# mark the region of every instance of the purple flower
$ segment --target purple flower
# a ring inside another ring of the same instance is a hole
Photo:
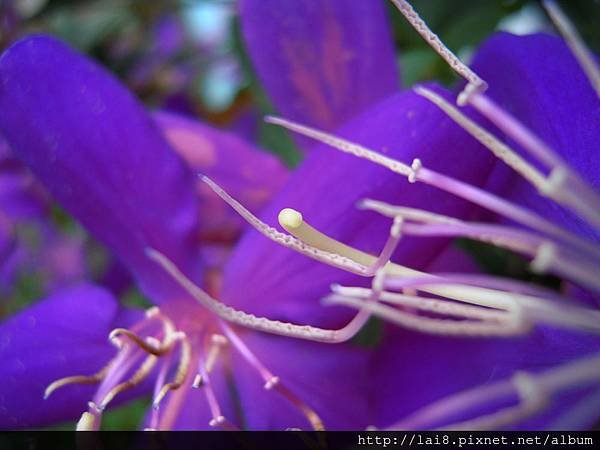
[[[540,369],[589,353],[598,339],[581,333],[582,328],[596,329],[597,311],[562,304],[546,291],[506,280],[468,276],[432,276],[419,271],[456,269],[461,260],[449,250],[449,236],[468,234],[480,239],[487,231],[495,240],[528,244],[535,238],[502,228],[485,228],[467,221],[481,212],[474,203],[495,200],[476,186],[505,191],[506,183],[490,184],[494,157],[441,109],[453,95],[436,85],[396,94],[396,70],[383,4],[369,2],[351,9],[342,1],[328,1],[323,9],[301,0],[276,8],[267,1],[245,0],[241,5],[244,33],[256,69],[278,109],[289,117],[336,133],[329,135],[279,119],[271,120],[352,154],[316,144],[279,191],[285,177],[277,163],[234,138],[180,117],[160,114],[152,118],[110,74],[49,37],[32,37],[14,44],[0,60],[0,129],[14,150],[45,185],[52,195],[131,270],[144,293],[157,305],[144,316],[119,308],[115,299],[100,288],[84,283],[53,295],[0,325],[0,375],[5,382],[0,393],[0,427],[36,426],[75,416],[90,402],[77,427],[82,429],[99,428],[102,411],[112,401],[153,387],[154,408],[145,420],[148,428],[247,427],[251,429],[284,429],[290,427],[362,428],[368,425],[387,426],[445,395],[522,370]],[[227,230],[229,217],[210,201],[205,189],[212,190],[260,232],[248,230],[225,263],[222,280],[208,280],[197,234]],[[380,349],[364,349],[349,340],[372,313],[410,329],[386,328]],[[479,58],[489,58],[489,83],[504,76],[493,63],[524,39],[499,35],[482,48]],[[533,387],[531,374],[515,379],[525,405],[509,418],[538,411],[548,398]],[[464,400],[456,407],[444,407],[405,419],[419,427],[423,419],[464,420]],[[565,397],[566,407],[550,408],[540,423],[548,424],[567,409],[581,411],[581,391],[570,375],[576,394]],[[503,399],[475,405],[477,416],[489,421],[490,410],[507,402]],[[548,57],[547,47],[526,42],[528,61]],[[358,315],[341,306],[325,308],[320,300],[338,283],[328,301],[360,309]],[[66,384],[99,383],[96,389],[56,389]],[[112,360],[104,337],[111,328],[110,339],[119,349]],[[266,205],[260,220],[227,193],[254,209]],[[234,382],[240,403],[237,409],[227,380]],[[496,389],[509,396],[515,393],[511,383]],[[188,165],[207,175],[198,183]],[[593,417],[589,404],[583,404],[585,422]],[[278,221],[289,235],[266,225]],[[597,142],[596,130],[591,130],[586,142]],[[553,53],[564,45],[552,37]],[[590,373],[587,360],[577,376]],[[573,60],[560,66],[574,72]],[[474,116],[475,103],[463,118]],[[512,298],[528,299],[524,307]]]

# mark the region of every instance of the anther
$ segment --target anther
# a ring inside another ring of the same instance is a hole
[[[211,337],[211,342],[219,346],[223,346],[227,344],[228,342],[224,335],[218,334],[213,334]]]
[[[403,222],[403,218],[400,216],[396,216],[394,219],[393,224],[390,230],[390,234],[394,239],[400,238],[401,234],[401,230]]]
[[[193,388],[197,389],[203,386],[204,384],[204,379],[201,374],[196,374],[193,381],[192,386]]]
[[[531,261],[530,266],[531,270],[536,273],[545,273],[548,269],[554,260],[556,255],[556,248],[554,244],[548,241],[543,241],[538,247],[537,252],[535,258]]]
[[[440,39],[427,25],[407,0],[391,0],[398,10],[406,19],[410,24],[440,57],[442,57],[456,73],[468,81],[465,95],[469,95],[474,91],[480,92],[485,91],[487,87],[487,83],[483,80],[465,64],[449,49],[445,45]]]
[[[563,189],[565,185],[568,175],[567,171],[562,167],[558,166],[551,171],[549,176],[541,186],[540,188],[540,192],[545,195],[553,197]]]
[[[157,361],[157,356],[150,354],[130,379],[117,385],[110,390],[101,401],[98,406],[102,409],[105,409],[108,404],[113,400],[116,395],[128,389],[135,387],[149,375]]]
[[[416,158],[414,158],[412,163],[410,167],[411,167],[411,171],[409,175],[408,176],[408,180],[411,184],[416,182],[418,177],[418,173],[422,167],[422,163],[420,159]]]
[[[94,402],[93,401],[89,401],[88,404],[88,408],[95,411],[99,413],[101,413],[103,412],[105,408],[100,406]]]
[[[219,416],[210,420],[209,422],[209,426],[213,427],[217,427],[223,425],[226,421],[225,417],[221,415],[222,416]]]
[[[179,363],[173,381],[168,383],[163,386],[153,401],[153,408],[158,409],[161,401],[169,391],[179,389],[185,380],[188,372],[191,358],[191,346],[188,340],[183,333],[183,337],[179,340],[181,347],[181,353]]]
[[[119,349],[124,345],[122,336],[126,337],[140,348],[148,353],[155,355],[162,355],[168,350],[168,346],[162,346],[155,338],[151,337],[142,338],[132,331],[124,328],[116,328],[110,332],[108,339]]]
[[[145,311],[145,315],[148,319],[156,317],[159,313],[160,315],[160,311],[159,307],[155,306],[153,306]]]
[[[268,379],[264,385],[264,387],[266,390],[270,390],[276,386],[279,382],[280,381],[279,377],[275,376],[272,376],[272,377]]]
[[[377,297],[375,300],[379,297],[384,288],[385,274],[385,270],[381,269],[376,272],[376,273],[373,279],[372,284],[372,288],[373,294]]]
[[[524,404],[532,406],[537,409],[544,405],[548,401],[547,397],[539,386],[537,380],[529,374],[525,372],[518,372],[513,375],[512,380],[521,400]]]

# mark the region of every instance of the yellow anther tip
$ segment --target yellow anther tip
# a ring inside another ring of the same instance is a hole
[[[301,213],[293,209],[289,208],[286,208],[281,210],[278,216],[278,220],[281,226],[285,228],[298,228],[303,222],[303,218]]]

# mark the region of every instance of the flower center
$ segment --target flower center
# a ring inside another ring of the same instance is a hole
[[[237,426],[228,420],[224,415],[211,380],[215,368],[220,363],[226,363],[230,360],[222,358],[223,353],[230,347],[241,355],[251,368],[257,371],[263,380],[265,390],[274,391],[285,398],[306,417],[312,428],[319,430],[325,429],[319,416],[266,367],[232,328],[213,316],[199,322],[181,321],[182,325],[174,321],[156,306],[147,311],[144,319],[129,328],[116,328],[109,333],[109,340],[118,348],[118,353],[99,371],[92,375],[69,376],[55,381],[47,387],[44,397],[48,398],[55,390],[70,384],[100,384],[77,424],[77,430],[99,430],[103,412],[116,397],[124,392],[139,387],[146,379],[154,377],[152,410],[144,430],[171,429],[181,412],[186,395],[195,395],[194,390],[203,390],[212,417],[208,425],[228,430],[237,430]],[[177,318],[186,316],[186,312],[177,312]],[[172,391],[177,391],[177,395],[165,399]]]

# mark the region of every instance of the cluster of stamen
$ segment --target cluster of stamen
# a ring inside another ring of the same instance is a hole
[[[216,393],[211,382],[211,376],[229,344],[240,353],[249,365],[260,374],[264,381],[264,390],[273,390],[286,399],[305,416],[311,427],[321,431],[324,427],[317,413],[286,387],[278,376],[273,375],[240,338],[233,328],[218,320],[210,324],[221,328],[224,334],[210,332],[210,328],[193,333],[193,339],[181,330],[176,329],[174,322],[156,307],[147,310],[145,319],[129,329],[117,328],[110,332],[109,340],[118,350],[117,355],[97,373],[90,376],[71,376],[57,380],[49,385],[45,392],[45,399],[61,387],[72,384],[100,384],[93,398],[88,404],[88,410],[83,413],[77,425],[77,430],[99,430],[101,423],[102,413],[117,396],[138,386],[155,372],[156,366],[160,364],[155,380],[151,413],[145,430],[150,431],[171,428],[181,407],[181,401],[171,401],[164,410],[161,405],[169,392],[191,388],[203,390],[211,416],[209,426],[229,430],[240,429],[224,416]],[[194,360],[198,366],[196,374],[192,376],[191,368]],[[166,381],[170,372],[174,372],[171,381]]]

